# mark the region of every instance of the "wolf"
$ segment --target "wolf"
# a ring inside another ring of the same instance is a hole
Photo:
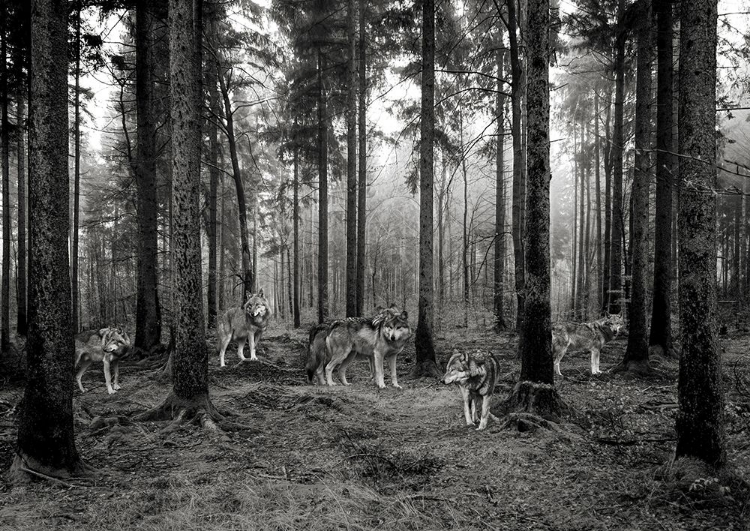
[[[113,394],[120,389],[119,380],[119,362],[129,354],[132,346],[130,339],[126,332],[117,328],[110,327],[100,329],[81,332],[75,336],[75,365],[78,369],[76,376],[76,380],[81,392],[85,394],[86,390],[82,384],[82,376],[93,362],[103,362],[103,368],[107,390],[109,394]],[[111,377],[114,371],[114,378]]]
[[[603,345],[617,336],[624,323],[621,314],[612,314],[591,322],[583,323],[556,323],[552,328],[554,359],[554,370],[557,375],[561,375],[559,363],[569,348],[587,350],[591,352],[591,374],[600,374],[599,366],[600,354]]]
[[[379,388],[385,388],[384,377],[384,360],[389,360],[392,386],[401,388],[397,381],[396,362],[397,356],[403,349],[412,332],[408,319],[408,312],[404,311],[400,312],[396,306],[392,305],[372,318],[351,318],[331,323],[326,338],[326,355],[329,359],[324,368],[326,384],[330,386],[335,385],[332,378],[332,371],[338,367],[339,377],[343,385],[349,385],[346,378],[347,366],[358,357],[363,357],[371,360],[376,384]]]
[[[224,313],[217,326],[217,334],[219,342],[219,353],[220,367],[225,367],[225,351],[231,340],[237,340],[238,344],[237,354],[241,361],[245,361],[244,351],[245,341],[248,340],[249,344],[251,361],[257,361],[256,347],[267,326],[270,315],[270,307],[268,301],[264,296],[263,289],[259,289],[258,293],[248,295],[247,299],[241,308],[231,308]]]
[[[478,350],[472,353],[463,353],[455,349],[453,354],[449,360],[442,380],[444,384],[458,383],[463,399],[464,416],[467,426],[475,426],[477,410],[481,410],[478,430],[484,430],[490,417],[494,417],[490,412],[491,399],[499,374],[499,365],[493,354],[489,352],[485,353]]]

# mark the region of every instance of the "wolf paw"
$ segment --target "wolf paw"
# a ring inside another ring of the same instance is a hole
[[[114,389],[108,389],[108,394],[110,394],[111,395],[116,393],[116,390]]]
[[[117,391],[121,389],[121,386],[119,384],[115,384],[113,387],[114,390]]]

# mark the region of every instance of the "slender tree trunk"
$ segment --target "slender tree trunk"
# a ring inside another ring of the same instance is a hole
[[[68,2],[60,0],[37,0],[31,15],[31,68],[34,73],[31,80],[30,123],[30,253],[29,330],[26,355],[27,359],[26,386],[19,410],[17,444],[9,475],[12,481],[20,482],[30,478],[29,470],[54,477],[80,474],[85,470],[77,450],[74,435],[72,392],[74,346],[71,318],[68,235],[70,226],[69,209],[67,82],[68,51],[67,28]]]
[[[347,28],[348,32],[348,70],[347,75],[348,81],[346,118],[347,122],[347,201],[346,232],[346,317],[352,317],[357,315],[356,273],[357,247],[356,241],[357,235],[357,217],[356,213],[357,201],[357,160],[356,156],[357,146],[357,83],[356,60],[356,21],[357,23],[355,0],[348,0]]]
[[[357,244],[356,275],[356,282],[357,302],[356,315],[362,316],[364,311],[365,291],[366,229],[367,158],[367,144],[366,131],[367,109],[366,42],[366,8],[368,3],[364,0],[359,0],[359,56],[358,61],[359,65],[358,78],[359,89],[358,98],[358,119],[359,161],[358,165]]]
[[[17,184],[18,192],[17,209],[17,230],[18,238],[17,253],[18,257],[17,274],[17,334],[25,337],[27,333],[27,262],[26,199],[27,195],[26,184],[26,169],[25,165],[26,155],[24,140],[24,132],[27,128],[24,124],[25,112],[26,84],[19,82],[17,89],[17,122],[18,126],[17,147]],[[23,54],[19,52],[17,56],[17,80],[24,80],[22,65]]]
[[[616,85],[615,90],[612,170],[612,210],[610,270],[609,312],[617,314],[621,312],[621,301],[624,297],[622,278],[622,262],[624,233],[623,196],[623,166],[624,144],[624,99],[625,49],[627,37],[624,19],[625,15],[625,0],[618,0],[617,27],[618,35],[616,40],[615,61],[615,67]]]
[[[2,248],[3,252],[2,261],[2,314],[0,318],[0,351],[5,355],[10,351],[10,260],[11,226],[10,183],[9,171],[10,145],[8,111],[9,91],[8,93],[7,42],[5,23],[6,15],[6,7],[1,7],[0,16],[3,20],[0,24],[0,72],[0,94],[2,98],[0,116],[0,147],[2,162],[2,197],[3,241]]]
[[[591,197],[591,165],[590,152],[587,147],[585,153],[583,170],[585,175],[584,176],[586,196],[586,219],[585,223],[584,252],[586,266],[584,270],[584,279],[582,303],[582,318],[587,321],[589,317],[590,278],[592,269],[591,260]],[[585,130],[587,126],[583,123],[583,129]]]
[[[517,301],[517,311],[516,328],[520,336],[523,323],[525,294],[524,296],[525,273],[523,239],[524,228],[523,223],[523,212],[526,199],[524,192],[524,171],[521,126],[522,72],[518,39],[518,22],[515,2],[508,2],[509,41],[510,45],[512,90],[511,94],[512,112],[513,163],[512,231],[514,250],[514,261],[515,285]]]
[[[207,67],[208,73],[207,78],[210,110],[207,122],[209,145],[208,161],[209,183],[208,206],[208,222],[206,226],[206,232],[208,243],[207,302],[207,324],[209,328],[215,327],[218,309],[217,304],[217,248],[219,244],[217,240],[217,199],[220,175],[219,166],[219,155],[220,149],[218,133],[218,118],[220,114],[221,102],[218,87],[218,72],[214,62],[210,61]],[[210,3],[210,41],[216,35],[217,3]],[[209,42],[210,49],[216,50],[218,46],[213,42]]]
[[[504,152],[505,118],[504,114],[505,98],[503,94],[503,82],[505,54],[502,45],[502,26],[498,24],[498,49],[496,53],[497,63],[497,90],[496,109],[497,131],[496,184],[495,211],[494,271],[494,301],[495,327],[496,331],[504,330],[506,326],[504,315],[504,271],[505,249],[505,215]]]
[[[597,270],[596,309],[602,308],[603,278],[602,233],[602,225],[601,223],[602,211],[600,177],[600,158],[601,142],[599,130],[599,95],[596,91],[594,102],[595,102],[594,119],[595,128],[594,133],[595,137],[594,141],[595,159],[595,184],[596,206],[596,256]]]
[[[723,416],[724,404],[720,348],[717,340],[715,276],[716,272],[716,204],[715,193],[717,177],[714,163],[716,159],[715,114],[716,88],[717,0],[698,0],[682,3],[681,20],[679,110],[680,118],[679,152],[682,156],[679,166],[680,183],[691,183],[681,187],[679,242],[679,299],[682,345],[678,383],[678,401],[676,457],[697,458],[715,467],[722,467],[726,461],[726,441]]]
[[[424,0],[422,7],[422,56],[420,150],[420,223],[419,242],[419,285],[418,322],[415,336],[416,362],[412,375],[417,376],[439,376],[439,371],[436,362],[435,347],[433,338],[434,300],[433,271],[433,192],[434,170],[434,101],[435,9],[434,0]]]
[[[602,298],[602,313],[609,313],[609,292],[611,284],[611,246],[612,224],[612,156],[613,151],[611,139],[610,125],[611,115],[611,98],[607,103],[607,107],[605,123],[605,158],[604,162],[605,172],[605,203],[604,214],[605,218],[604,239],[604,256],[603,267]]]
[[[318,322],[322,323],[327,320],[329,309],[328,276],[328,186],[327,168],[328,164],[327,119],[327,106],[323,72],[326,62],[322,50],[318,49],[318,155],[319,189],[318,234],[319,238],[318,245]]]
[[[253,265],[249,239],[249,232],[247,219],[248,211],[243,180],[241,172],[237,150],[237,144],[234,129],[234,113],[229,95],[229,88],[223,72],[219,72],[218,79],[224,105],[225,121],[225,129],[232,167],[232,173],[235,184],[237,198],[239,229],[240,234],[243,290],[241,301],[243,303],[253,291],[254,283]]]
[[[154,64],[153,23],[154,17],[148,0],[139,0],[136,9],[136,82],[138,131],[137,158],[135,164],[135,173],[138,198],[138,237],[136,321],[135,347],[147,351],[161,342],[161,320],[158,296],[158,203],[156,181],[156,126],[154,114],[155,104],[153,74]]]
[[[585,220],[585,165],[586,167],[585,156],[586,143],[585,136],[585,123],[581,128],[581,139],[579,151],[579,156],[580,160],[579,167],[580,178],[579,183],[579,197],[578,260],[576,301],[577,317],[582,319],[584,316],[585,280],[587,259],[586,261],[585,232],[586,225]]]
[[[645,372],[649,370],[648,328],[647,321],[647,298],[648,236],[649,204],[651,113],[650,107],[651,91],[651,62],[652,58],[650,33],[651,29],[651,0],[641,0],[637,38],[637,64],[635,126],[635,163],[632,196],[633,207],[631,219],[632,223],[631,243],[632,265],[631,302],[629,308],[629,324],[628,345],[620,367],[630,371]]]
[[[446,174],[447,170],[445,160],[443,156],[441,167],[441,177],[440,188],[437,193],[438,205],[437,213],[438,215],[437,223],[438,243],[438,284],[437,288],[438,296],[438,316],[441,316],[445,301],[445,260],[444,256],[445,234],[445,222],[444,217],[446,190]],[[438,320],[438,326],[440,326],[440,320]]]
[[[461,166],[464,186],[463,193],[463,218],[462,235],[463,239],[462,252],[463,280],[463,302],[464,309],[463,313],[464,321],[464,328],[468,328],[468,314],[470,302],[470,271],[468,257],[469,250],[468,217],[469,204],[468,195],[468,177],[466,165],[466,155],[462,155]],[[459,125],[460,147],[462,153],[465,151],[463,132],[463,112],[459,106]]]
[[[294,257],[292,277],[293,277],[293,298],[292,307],[294,328],[300,328],[300,298],[299,287],[300,283],[299,238],[299,218],[300,214],[299,207],[299,150],[295,143],[294,154],[294,170],[293,193],[293,237]],[[295,118],[295,130],[297,125]]]
[[[577,301],[578,262],[579,258],[578,251],[578,223],[579,183],[578,179],[579,155],[577,151],[578,144],[577,141],[577,127],[575,121],[573,123],[573,151],[574,155],[573,168],[574,190],[573,213],[571,255],[572,259],[571,284],[571,297],[570,304],[573,320],[577,320]]]

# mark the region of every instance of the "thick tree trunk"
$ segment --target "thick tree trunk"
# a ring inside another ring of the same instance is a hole
[[[348,0],[347,28],[348,32],[348,70],[347,75],[348,81],[346,117],[347,121],[347,200],[346,235],[346,317],[352,317],[357,315],[356,275],[357,243],[357,217],[356,213],[357,201],[357,160],[356,156],[357,146],[357,108],[356,35],[356,15],[355,0]]]
[[[326,63],[324,53],[319,48],[318,53],[318,158],[319,184],[318,237],[318,322],[322,323],[328,319],[329,306],[328,275],[328,184],[327,168],[328,164],[327,119],[327,106],[323,72]]]
[[[29,334],[27,345],[27,382],[18,417],[18,438],[15,457],[8,476],[13,481],[23,481],[36,471],[51,476],[69,476],[84,472],[84,467],[76,448],[74,434],[72,396],[74,345],[72,332],[68,244],[70,222],[69,209],[67,82],[68,49],[67,32],[68,2],[60,0],[38,0],[33,7],[31,23],[32,33],[31,63],[32,75],[30,115],[30,248]]]
[[[681,20],[679,107],[680,120],[679,151],[681,157],[678,176],[682,185],[680,202],[679,247],[679,299],[682,345],[678,383],[678,401],[676,458],[693,456],[717,468],[726,463],[725,436],[723,414],[724,406],[720,348],[716,331],[716,211],[716,141],[715,130],[717,18],[717,0],[696,0],[682,3]]]
[[[139,0],[136,9],[136,90],[138,130],[137,157],[134,170],[138,197],[137,201],[138,235],[136,321],[135,347],[147,351],[161,343],[161,320],[158,296],[158,203],[156,181],[156,136],[154,84],[153,79],[154,60],[153,23],[154,17],[148,0]]]
[[[510,410],[548,417],[558,418],[563,405],[554,386],[552,347],[550,291],[550,187],[549,98],[549,0],[529,0],[529,27],[536,29],[527,35],[528,53],[528,155],[528,214],[526,226],[526,255],[527,273],[525,311],[521,333],[521,371],[519,381],[506,403]]]
[[[419,281],[418,320],[415,337],[416,361],[412,374],[417,377],[422,376],[440,376],[437,366],[433,336],[434,300],[433,271],[433,192],[434,170],[434,103],[435,7],[434,0],[424,0],[422,8],[423,21],[422,30],[422,58],[420,148],[420,220],[419,243]]]
[[[647,320],[647,284],[646,280],[649,250],[648,241],[649,203],[651,115],[650,105],[651,93],[651,64],[652,56],[650,32],[651,28],[651,0],[640,0],[639,13],[639,24],[637,36],[637,65],[635,127],[635,164],[632,191],[633,206],[631,220],[632,225],[631,242],[632,264],[631,302],[628,311],[629,331],[627,348],[621,364],[622,368],[630,371],[643,372],[649,370],[648,327]]]
[[[495,331],[505,330],[506,326],[504,315],[505,229],[505,215],[504,152],[505,118],[504,114],[505,98],[502,92],[503,88],[503,82],[505,54],[503,47],[499,45],[496,53],[497,65],[497,86],[496,109],[497,131],[495,218],[494,264],[494,301]],[[502,43],[502,36],[501,29],[498,29],[498,43]]]

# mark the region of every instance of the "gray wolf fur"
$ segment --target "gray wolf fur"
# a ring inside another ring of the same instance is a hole
[[[397,356],[403,349],[412,332],[406,311],[401,312],[393,305],[371,318],[351,318],[331,323],[326,338],[326,355],[328,359],[324,369],[326,383],[330,386],[335,385],[332,378],[333,370],[337,368],[341,383],[347,386],[346,371],[348,366],[357,356],[372,360],[376,385],[380,388],[384,388],[384,361],[388,360],[390,368],[392,385],[397,388],[401,388],[397,380],[396,362]]]
[[[484,430],[490,417],[495,418],[490,412],[491,400],[499,374],[499,364],[492,353],[478,351],[471,353],[462,353],[455,350],[448,362],[442,381],[446,384],[456,383],[460,388],[463,400],[463,406],[466,425],[475,426],[477,412],[481,411],[478,430]]]
[[[109,394],[113,394],[120,389],[119,380],[119,362],[129,354],[131,349],[131,342],[126,332],[116,328],[109,327],[98,330],[92,330],[79,333],[75,336],[75,365],[78,369],[76,376],[76,380],[81,392],[85,394],[86,390],[82,384],[82,376],[93,362],[102,362],[107,390]]]
[[[588,350],[591,354],[591,374],[600,374],[599,363],[601,350],[605,343],[617,336],[624,323],[621,314],[613,314],[594,321],[585,323],[558,323],[553,326],[553,333],[554,369],[556,374],[561,376],[560,367],[560,361],[569,349],[578,350]]]
[[[250,361],[257,361],[256,348],[267,326],[270,315],[270,306],[261,289],[255,294],[249,294],[246,301],[241,308],[235,307],[226,311],[221,318],[217,326],[217,334],[219,341],[219,351],[220,366],[225,367],[225,351],[231,340],[236,340],[238,344],[237,354],[241,361],[245,361],[244,350],[245,342],[249,341]]]

